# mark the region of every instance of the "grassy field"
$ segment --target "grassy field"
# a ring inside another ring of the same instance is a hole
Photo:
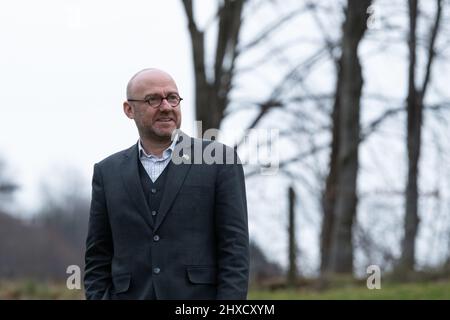
[[[84,292],[81,290],[71,290],[67,289],[64,283],[44,283],[31,280],[13,281],[15,282],[7,281],[0,281],[0,299],[34,299],[57,300],[75,300],[84,299]]]
[[[275,300],[279,299],[288,300],[378,300],[382,299],[387,300],[399,299],[397,300],[436,299],[450,299],[450,280],[445,281],[397,284],[391,283],[382,285],[380,289],[374,289],[370,290],[363,286],[352,285],[336,288],[321,291],[312,289],[280,290],[269,291],[265,290],[251,291],[249,295],[249,299],[264,299]]]
[[[253,299],[274,300],[278,299],[295,300],[320,300],[327,299],[332,300],[341,299],[345,300],[374,299],[450,299],[450,279],[437,281],[414,283],[382,283],[381,289],[368,290],[363,284],[342,285],[336,288],[321,291],[309,288],[268,290],[251,290],[249,294],[249,299]],[[0,299],[84,299],[84,294],[82,290],[67,290],[63,284],[40,283],[30,280],[17,281],[19,282],[0,281]]]

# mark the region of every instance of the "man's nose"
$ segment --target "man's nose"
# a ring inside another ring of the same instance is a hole
[[[168,102],[167,98],[162,98],[162,100],[160,106],[159,105],[160,110],[165,110],[170,109],[168,110],[172,109],[172,107]]]

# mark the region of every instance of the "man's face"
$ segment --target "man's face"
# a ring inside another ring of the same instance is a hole
[[[181,117],[180,104],[173,108],[166,99],[163,99],[159,107],[152,107],[146,102],[124,102],[124,110],[129,118],[134,119],[140,134],[147,138],[161,140],[170,139],[173,131],[181,126]],[[136,76],[133,81],[130,99],[144,100],[150,96],[157,95],[165,97],[172,93],[178,94],[178,89],[173,79],[167,74],[158,70],[150,70],[142,73]]]

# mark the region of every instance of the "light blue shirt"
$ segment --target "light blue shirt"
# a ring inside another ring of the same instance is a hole
[[[138,149],[139,147],[139,157],[142,164],[145,170],[149,176],[152,181],[155,182],[166,167],[169,163],[178,138],[178,134],[169,147],[163,151],[162,157],[158,157],[152,154],[147,154],[142,145],[141,140],[139,140]]]

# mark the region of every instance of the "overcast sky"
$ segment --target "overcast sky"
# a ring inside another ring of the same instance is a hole
[[[168,71],[176,80],[183,99],[183,120],[182,129],[189,133],[193,133],[193,93],[190,45],[183,12],[178,0],[158,1],[136,0],[130,1],[68,1],[46,0],[42,1],[21,0],[17,1],[2,1],[0,5],[0,85],[1,117],[0,154],[9,164],[8,170],[21,185],[17,200],[27,207],[33,207],[39,181],[51,175],[57,168],[72,167],[79,170],[89,180],[93,164],[112,153],[128,147],[137,140],[137,132],[133,122],[123,114],[122,107],[127,81],[137,71],[146,67],[157,67]]]

